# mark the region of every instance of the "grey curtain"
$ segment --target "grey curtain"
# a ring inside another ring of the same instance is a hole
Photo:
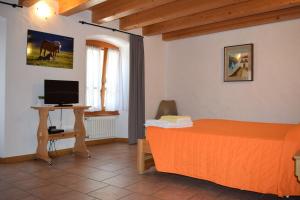
[[[138,36],[130,35],[130,66],[129,101],[129,144],[133,144],[137,143],[137,139],[144,138],[145,136],[145,130],[144,126],[145,120],[145,94],[144,71],[144,47],[143,38]]]

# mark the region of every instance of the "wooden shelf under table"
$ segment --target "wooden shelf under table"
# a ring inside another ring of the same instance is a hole
[[[63,132],[60,133],[50,134],[49,133],[48,140],[53,140],[64,139],[76,137],[76,134],[78,134],[78,132],[71,130]]]

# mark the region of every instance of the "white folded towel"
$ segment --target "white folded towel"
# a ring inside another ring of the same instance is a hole
[[[193,126],[193,122],[192,121],[182,122],[178,122],[176,123],[163,120],[146,120],[145,126],[147,127],[152,126],[164,128],[184,128],[191,127]]]
[[[174,123],[188,123],[192,122],[191,117],[189,116],[182,116],[168,115],[164,115],[166,116],[161,116],[160,120],[166,121]]]

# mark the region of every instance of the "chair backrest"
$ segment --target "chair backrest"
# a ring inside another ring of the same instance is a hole
[[[155,119],[160,119],[161,116],[168,115],[178,115],[176,103],[174,100],[162,100],[160,103]]]

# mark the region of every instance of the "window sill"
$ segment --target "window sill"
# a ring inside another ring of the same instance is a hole
[[[85,117],[91,117],[106,116],[116,116],[120,115],[119,112],[120,111],[88,111],[84,113],[85,115]]]

